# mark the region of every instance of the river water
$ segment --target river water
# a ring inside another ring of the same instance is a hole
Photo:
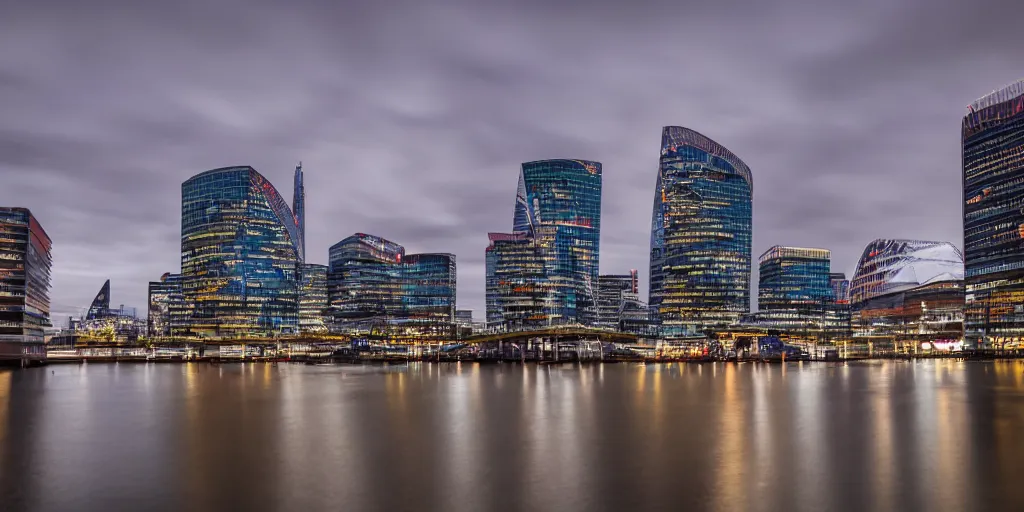
[[[0,510],[324,510],[439,511],[596,510],[909,511],[1024,510],[1024,362],[923,361],[846,364],[792,363],[786,365],[708,364],[541,366],[412,363],[394,367],[243,364],[87,364],[0,372]]]

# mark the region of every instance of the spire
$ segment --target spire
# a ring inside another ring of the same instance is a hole
[[[294,183],[294,192],[292,209],[298,229],[299,239],[296,243],[299,250],[300,263],[305,261],[305,216],[304,205],[305,201],[304,180],[301,160],[295,168]]]

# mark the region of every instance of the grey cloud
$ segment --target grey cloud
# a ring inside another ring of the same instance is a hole
[[[58,318],[87,305],[105,278],[112,278],[114,302],[144,308],[146,282],[179,267],[180,183],[197,172],[225,165],[252,164],[290,198],[292,169],[301,158],[307,171],[308,248],[312,262],[325,262],[328,246],[357,231],[393,238],[413,252],[455,252],[459,260],[459,303],[483,313],[483,257],[487,231],[509,230],[519,163],[553,156],[594,159],[604,163],[602,271],[615,274],[637,267],[646,281],[651,205],[661,126],[677,123],[700,131],[736,152],[755,172],[755,257],[775,243],[830,248],[835,269],[850,273],[865,244],[877,237],[931,238],[961,243],[958,127],[964,104],[1024,74],[1024,35],[1014,25],[1023,7],[1009,1],[724,2],[366,2],[182,2],[161,4],[101,1],[88,4],[55,1],[25,2],[6,8],[0,28],[0,203],[31,207],[55,240],[54,309]]]

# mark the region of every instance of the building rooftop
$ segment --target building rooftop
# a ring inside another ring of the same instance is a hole
[[[794,247],[777,245],[770,248],[761,255],[759,259],[759,263],[763,263],[768,260],[780,258],[801,258],[824,259],[830,259],[831,253],[828,249]]]
[[[972,113],[1015,98],[1024,95],[1024,78],[1002,88],[994,91],[980,98],[968,106],[968,112]]]
[[[723,146],[706,136],[694,130],[678,126],[664,126],[662,137],[662,151],[680,146],[691,146],[726,160],[735,168],[736,172],[746,180],[749,186],[753,187],[751,170],[739,157]]]

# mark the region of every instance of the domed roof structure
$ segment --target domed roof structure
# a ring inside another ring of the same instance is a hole
[[[938,282],[949,281],[962,281],[964,277],[964,262],[962,253],[951,243],[930,241],[878,239],[868,245],[858,263],[850,288],[851,303],[856,304],[875,297],[908,290]]]

